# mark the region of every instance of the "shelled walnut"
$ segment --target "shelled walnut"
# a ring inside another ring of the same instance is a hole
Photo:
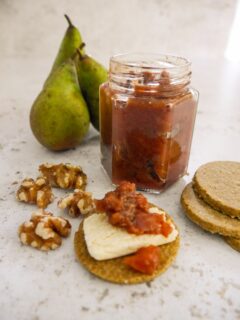
[[[20,226],[18,231],[20,240],[24,245],[28,245],[40,250],[44,251],[53,250],[57,248],[61,245],[62,241],[61,237],[66,237],[70,234],[71,230],[71,225],[68,220],[60,217],[55,217],[52,213],[41,210],[41,211],[33,213],[30,221],[24,223]]]
[[[42,174],[43,176],[47,177],[50,182],[52,186],[61,188],[66,189],[73,189],[77,188],[78,189],[85,190],[85,189],[87,182],[87,177],[80,166],[74,166],[70,164],[66,163],[66,164],[61,163],[59,164],[50,164],[46,163],[39,166],[39,170]]]
[[[88,214],[94,211],[95,207],[95,204],[91,193],[82,191],[82,190],[77,189],[73,191],[75,192],[73,193],[68,195],[62,199],[58,201],[58,207],[62,209],[68,209],[68,212],[71,217],[77,217],[81,214]]]
[[[23,180],[17,192],[16,196],[18,200],[24,202],[32,204],[36,204],[40,208],[44,208],[48,206],[48,204],[52,202],[54,198],[52,191],[51,186],[47,178],[43,177],[38,177],[36,180],[29,178]]]

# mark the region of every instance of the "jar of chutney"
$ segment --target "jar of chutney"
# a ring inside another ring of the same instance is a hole
[[[198,92],[190,86],[191,76],[191,64],[187,59],[175,56],[151,54],[124,54],[111,57],[110,64],[109,81],[100,86],[100,111],[101,159],[102,165],[114,184],[118,184],[124,180],[134,182],[139,190],[154,192],[158,193],[165,189],[186,174],[187,170],[198,100]]]

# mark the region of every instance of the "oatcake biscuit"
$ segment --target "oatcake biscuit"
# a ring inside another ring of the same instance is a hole
[[[224,237],[224,240],[234,249],[240,252],[240,239],[233,238],[229,237]]]
[[[163,273],[171,264],[175,258],[177,254],[180,244],[179,235],[176,240],[170,243],[160,246],[160,256],[161,262],[157,270],[151,275],[144,274],[133,270],[124,264],[123,265],[123,261],[124,257],[100,261],[96,260],[89,255],[86,245],[84,237],[83,226],[83,222],[81,222],[79,229],[75,234],[74,242],[75,250],[77,256],[79,260],[86,269],[90,272],[98,277],[110,282],[121,284],[133,284],[151,281],[156,277]]]
[[[183,207],[186,214],[193,222],[197,224],[204,229],[212,233],[218,233],[225,236],[237,238],[240,238],[240,220],[232,218],[221,213],[207,205],[204,201],[197,197],[193,190],[191,182],[184,188],[181,198],[181,202]]]
[[[194,185],[194,189],[197,193],[204,201],[217,210],[221,211],[223,213],[232,217],[240,217],[240,162],[224,161],[217,161],[208,163],[200,167],[196,172],[193,181]]]

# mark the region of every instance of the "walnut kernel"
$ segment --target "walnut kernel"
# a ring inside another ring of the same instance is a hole
[[[43,176],[47,177],[50,182],[52,186],[61,188],[66,189],[73,189],[77,188],[78,189],[85,190],[87,182],[87,177],[80,166],[74,166],[70,164],[66,163],[66,164],[61,163],[59,164],[50,164],[46,163],[39,166],[39,170],[42,174]]]
[[[44,208],[48,206],[48,204],[52,202],[54,198],[51,187],[46,177],[39,177],[34,181],[33,179],[29,178],[23,180],[17,192],[16,196],[18,200],[24,202],[32,204],[36,204],[40,208]]]
[[[28,245],[40,250],[44,251],[53,250],[57,248],[61,245],[62,241],[61,237],[67,237],[70,233],[71,229],[71,225],[66,219],[59,217],[54,216],[50,213],[43,210],[32,214],[30,221],[23,223],[19,228],[19,236],[20,240],[24,245]]]
[[[76,217],[80,215],[81,214],[88,214],[94,211],[95,207],[95,204],[91,193],[77,189],[73,191],[75,192],[73,193],[68,195],[62,199],[58,202],[58,207],[62,209],[68,209],[68,212],[71,217]]]

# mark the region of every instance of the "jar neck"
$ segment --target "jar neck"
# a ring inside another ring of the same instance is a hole
[[[120,93],[139,96],[166,97],[176,96],[177,95],[182,94],[187,91],[191,80],[191,63],[185,59],[180,57],[165,55],[141,54],[125,54],[121,55],[113,56],[110,61],[109,85],[111,89]]]

